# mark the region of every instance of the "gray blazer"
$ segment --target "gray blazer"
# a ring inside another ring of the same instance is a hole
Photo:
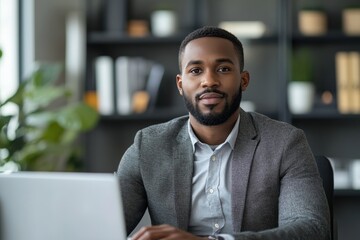
[[[237,239],[294,239],[315,240],[330,239],[329,211],[326,199],[313,155],[302,131],[286,123],[276,121],[257,113],[246,113],[242,109],[240,113],[241,119],[232,162],[232,200],[233,236]],[[191,209],[191,192],[193,168],[193,156],[191,143],[187,129],[188,116],[184,116],[165,123],[152,126],[139,131],[136,135],[134,142],[121,159],[117,172],[120,179],[128,233],[132,232],[148,206],[152,224],[169,224],[187,231]]]

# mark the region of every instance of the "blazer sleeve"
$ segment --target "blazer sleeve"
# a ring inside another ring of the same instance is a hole
[[[293,128],[289,135],[284,138],[280,169],[280,191],[278,201],[279,206],[278,227],[272,229],[255,232],[243,232],[234,234],[235,239],[240,240],[274,240],[293,239],[316,240],[324,240],[331,239],[329,210],[325,194],[322,185],[322,181],[318,172],[313,154],[307,142],[305,135],[302,130]]]
[[[142,180],[141,175],[140,167],[139,165],[141,157],[140,150],[142,135],[141,130],[136,135],[134,139],[134,143],[129,147],[123,156],[119,164],[117,172],[120,181],[121,193],[122,197],[126,223],[127,233],[130,234],[140,221],[146,210],[147,206],[146,194]]]

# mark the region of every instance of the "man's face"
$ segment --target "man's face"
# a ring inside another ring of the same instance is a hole
[[[177,76],[177,85],[181,95],[183,95],[185,103],[191,115],[193,115],[198,122],[205,125],[218,125],[224,123],[234,112],[238,110],[242,95],[242,91],[246,89],[249,80],[249,76],[247,72],[241,72],[240,67],[239,60],[232,42],[226,39],[214,37],[206,37],[197,39],[188,43],[183,53],[181,62],[182,74]]]

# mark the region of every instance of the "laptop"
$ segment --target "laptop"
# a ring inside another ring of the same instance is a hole
[[[0,240],[101,240],[127,240],[126,231],[119,184],[117,177],[113,174],[107,173],[78,173],[48,172],[19,172],[7,174],[5,173],[0,173]]]

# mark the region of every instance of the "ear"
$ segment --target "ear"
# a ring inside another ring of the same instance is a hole
[[[176,77],[176,84],[180,95],[183,95],[182,84],[182,78],[181,74],[177,74]]]
[[[245,91],[247,88],[249,84],[250,79],[250,75],[248,71],[245,71],[241,72],[241,87],[242,91]]]

